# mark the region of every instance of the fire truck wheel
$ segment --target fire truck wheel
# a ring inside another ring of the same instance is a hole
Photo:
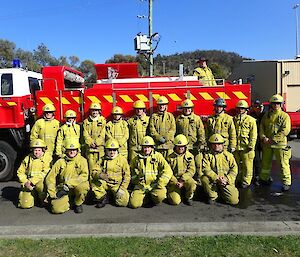
[[[0,140],[0,181],[7,181],[11,179],[13,177],[14,173],[14,165],[17,155],[16,151],[6,142]]]

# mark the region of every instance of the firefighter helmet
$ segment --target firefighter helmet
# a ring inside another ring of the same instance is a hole
[[[145,103],[141,100],[138,100],[134,102],[133,107],[135,109],[145,109],[146,107]]]
[[[117,149],[119,148],[119,144],[117,140],[113,139],[109,139],[105,144],[105,149]]]
[[[80,147],[80,145],[77,139],[71,139],[66,141],[64,146],[65,148],[66,149],[70,149],[70,150],[74,149],[72,150],[79,149]]]
[[[154,146],[155,144],[153,138],[149,136],[145,136],[142,141],[142,146]]]
[[[42,110],[44,111],[42,112],[55,112],[56,110],[55,106],[52,104],[46,104],[47,105],[44,105]]]
[[[214,144],[212,143],[219,144],[223,144],[225,141],[223,137],[221,136],[223,135],[217,134],[212,134],[214,135],[210,136],[209,141],[209,143]]]
[[[101,110],[101,106],[100,103],[92,102],[89,107],[90,111],[91,109],[94,110]]]
[[[159,105],[164,105],[169,103],[169,101],[165,96],[161,96],[157,99],[156,104]]]
[[[174,145],[177,146],[186,146],[188,144],[188,140],[185,135],[181,134],[177,135],[174,139]]]
[[[184,108],[193,108],[194,107],[194,103],[189,99],[184,100],[181,104],[181,107]]]
[[[281,95],[277,94],[276,94],[272,96],[269,101],[271,103],[283,103],[283,97]]]
[[[31,140],[30,147],[31,148],[46,148],[46,146],[45,142],[41,139],[36,139],[32,141]]]
[[[34,198],[31,192],[29,192],[21,191],[19,194],[19,202],[18,207],[26,209],[32,208],[34,205]]]
[[[112,114],[118,114],[122,115],[123,113],[123,109],[121,107],[117,106],[115,106],[112,110]]]
[[[77,115],[75,111],[71,110],[67,110],[65,114],[65,118],[76,118]]]
[[[248,103],[244,100],[239,100],[237,104],[236,103],[236,108],[239,108],[248,109],[249,107]]]
[[[226,103],[225,99],[221,98],[218,98],[214,100],[214,104],[212,105],[216,106],[221,107],[226,107],[227,106]]]

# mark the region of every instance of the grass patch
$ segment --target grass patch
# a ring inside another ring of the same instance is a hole
[[[232,256],[240,256],[244,257],[249,256],[274,256],[289,257],[300,256],[300,236],[268,237],[244,236],[216,236],[214,237],[177,237],[155,238],[91,238],[59,239],[51,240],[46,239],[36,240],[24,239],[0,240],[0,256],[6,257],[8,256],[19,257],[38,257],[36,256],[51,257],[61,256],[65,257],[120,256],[124,257],[133,256],[147,256],[151,257],[158,256],[215,256],[219,257]]]

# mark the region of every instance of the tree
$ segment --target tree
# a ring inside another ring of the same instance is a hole
[[[74,56],[70,56],[69,58],[70,64],[71,67],[76,68],[78,63],[80,62],[80,59],[76,56],[72,55]]]
[[[14,54],[16,46],[15,43],[11,42],[7,40],[0,40],[0,68],[4,68],[11,67],[12,65],[12,61],[14,57]]]
[[[45,66],[50,66],[57,65],[58,63],[58,62],[55,58],[51,56],[49,49],[42,43],[36,48],[38,49],[34,50],[33,51],[34,61],[42,67]]]
[[[84,75],[85,79],[85,83],[88,87],[90,85],[88,84],[95,83],[97,79],[97,78],[94,66],[95,63],[93,61],[89,60],[84,60],[86,61],[81,62],[80,67],[79,65],[78,70],[82,72]]]

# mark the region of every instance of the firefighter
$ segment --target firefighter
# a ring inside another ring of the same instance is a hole
[[[126,207],[128,204],[129,198],[129,194],[127,190],[130,182],[130,168],[126,158],[122,155],[118,153],[119,146],[118,141],[113,139],[109,139],[105,145],[105,156],[97,162],[91,174],[91,188],[94,193],[97,208],[101,208],[105,206],[109,201],[108,193],[112,194],[114,199],[117,206]]]
[[[86,154],[88,161],[90,171],[91,170],[96,161],[100,158],[104,156],[105,134],[106,120],[101,114],[101,104],[94,102],[89,105],[89,117],[83,121],[83,137],[87,148],[86,150]]]
[[[32,141],[36,139],[42,139],[45,143],[47,147],[47,151],[53,154],[53,153],[55,146],[55,142],[59,128],[60,124],[58,120],[55,119],[54,114],[56,110],[56,108],[51,104],[46,104],[43,108],[43,118],[38,119],[35,123],[32,128],[30,137],[30,141]]]
[[[117,106],[115,106],[112,110],[111,115],[112,113],[113,119],[113,120],[108,122],[106,126],[106,140],[110,139],[114,139],[118,141],[119,147],[119,154],[123,155],[127,160],[128,156],[128,149],[127,142],[129,138],[129,132],[128,125],[127,121],[123,119],[123,111],[121,107]]]
[[[187,146],[188,150],[194,155],[198,154],[199,150],[204,150],[205,146],[206,146],[205,133],[204,127],[201,118],[193,112],[194,104],[190,99],[185,99],[181,104],[182,110],[182,114],[177,117],[176,122],[176,126],[177,134],[182,134],[186,136],[189,142]]]
[[[155,204],[161,203],[167,196],[167,191],[166,187],[168,183],[172,176],[172,171],[168,163],[162,155],[158,152],[154,151],[155,144],[153,139],[149,136],[144,136],[142,143],[142,151],[134,158],[130,164],[132,177],[132,183],[134,188],[131,194],[130,199],[129,205],[133,208],[137,208],[142,207],[145,196],[150,196],[152,200]]]
[[[43,205],[45,198],[44,183],[44,179],[50,169],[50,164],[52,160],[52,156],[49,152],[45,152],[46,150],[46,145],[42,139],[36,139],[30,142],[31,153],[25,157],[17,171],[17,175],[19,180],[21,184],[21,190],[19,194],[19,200],[18,207],[27,209],[33,207],[35,202],[39,205]]]
[[[235,182],[238,171],[238,167],[234,157],[231,153],[224,149],[224,145],[225,141],[223,137],[219,134],[214,134],[209,138],[210,148],[211,148],[210,152],[204,154],[203,163],[203,176],[201,177],[202,185],[209,198],[208,203],[213,204],[219,196],[227,203],[233,205],[238,204],[239,200],[239,192],[235,186]]]
[[[193,177],[195,174],[195,163],[193,154],[190,153],[187,148],[188,144],[188,140],[185,135],[180,134],[175,137],[174,142],[174,152],[168,156],[167,160],[173,172],[173,176],[171,178],[167,187],[167,193],[170,204],[176,205],[180,204],[183,192],[184,190],[185,196],[184,194],[186,204],[190,206],[192,205],[192,201],[196,187],[196,183]]]
[[[257,136],[257,140],[255,148],[254,166],[254,170],[255,182],[258,182],[259,180],[259,175],[261,168],[261,164],[262,148],[260,139]],[[256,119],[257,128],[259,129],[262,117],[263,117],[264,113],[264,106],[260,100],[258,99],[256,99],[252,104],[251,108],[250,115]]]
[[[161,96],[156,101],[158,113],[153,113],[150,118],[149,125],[150,135],[153,137],[156,144],[156,150],[160,152],[165,158],[172,152],[173,146],[173,142],[176,131],[176,123],[173,114],[167,111],[169,101],[165,96]]]
[[[236,106],[237,114],[234,118],[234,121],[237,134],[237,148],[235,152],[234,151],[234,156],[238,165],[239,169],[238,178],[237,176],[237,181],[241,187],[245,189],[249,187],[251,183],[253,176],[253,162],[255,154],[255,146],[257,139],[257,129],[256,120],[246,113],[249,108],[248,103],[244,100],[239,100]]]
[[[59,158],[63,157],[65,151],[63,150],[64,142],[71,139],[76,139],[79,143],[80,135],[80,126],[76,123],[76,119],[77,115],[75,111],[71,110],[67,110],[65,114],[65,118],[66,120],[65,124],[61,126],[58,132],[56,143],[56,154]]]
[[[198,59],[199,68],[198,66],[196,69],[194,69],[193,75],[198,77],[198,78],[203,84],[204,85],[209,86],[213,86],[217,85],[213,74],[211,70],[207,65],[207,58],[203,57],[202,57]]]
[[[282,191],[289,191],[291,184],[291,174],[289,161],[291,157],[291,148],[287,144],[287,137],[290,132],[291,128],[291,122],[290,118],[288,114],[282,110],[281,106],[283,102],[283,97],[277,94],[272,96],[269,101],[270,103],[270,110],[266,113],[264,115],[261,121],[259,132],[259,135],[262,142],[262,167],[261,172],[259,176],[261,184],[270,184],[271,182],[270,173],[272,165],[272,159],[274,154],[279,165],[281,173],[282,183],[283,181]]]
[[[135,115],[128,120],[129,134],[128,147],[129,145],[129,162],[134,158],[141,149],[142,138],[143,140],[144,136],[146,136],[149,123],[149,116],[146,115],[146,106],[144,102],[140,100],[136,100],[138,101],[134,102],[133,107],[135,111]]]
[[[207,139],[209,139],[211,135],[217,133],[224,137],[225,141],[224,146],[224,148],[232,153],[235,151],[236,147],[236,133],[235,126],[233,120],[233,118],[229,115],[225,113],[226,103],[224,99],[222,98],[218,98],[214,100],[214,115],[213,115],[208,118],[207,125],[207,134],[206,132]]]
[[[71,139],[66,141],[64,146],[65,150],[65,157],[59,159],[53,166],[51,170],[48,174],[45,181],[47,188],[48,193],[51,199],[52,211],[54,213],[63,213],[69,210],[71,198],[75,197],[74,198],[75,207],[74,209],[75,213],[82,213],[83,209],[82,205],[89,190],[88,173],[89,173],[87,160],[81,156],[79,149],[80,145],[76,139]]]

